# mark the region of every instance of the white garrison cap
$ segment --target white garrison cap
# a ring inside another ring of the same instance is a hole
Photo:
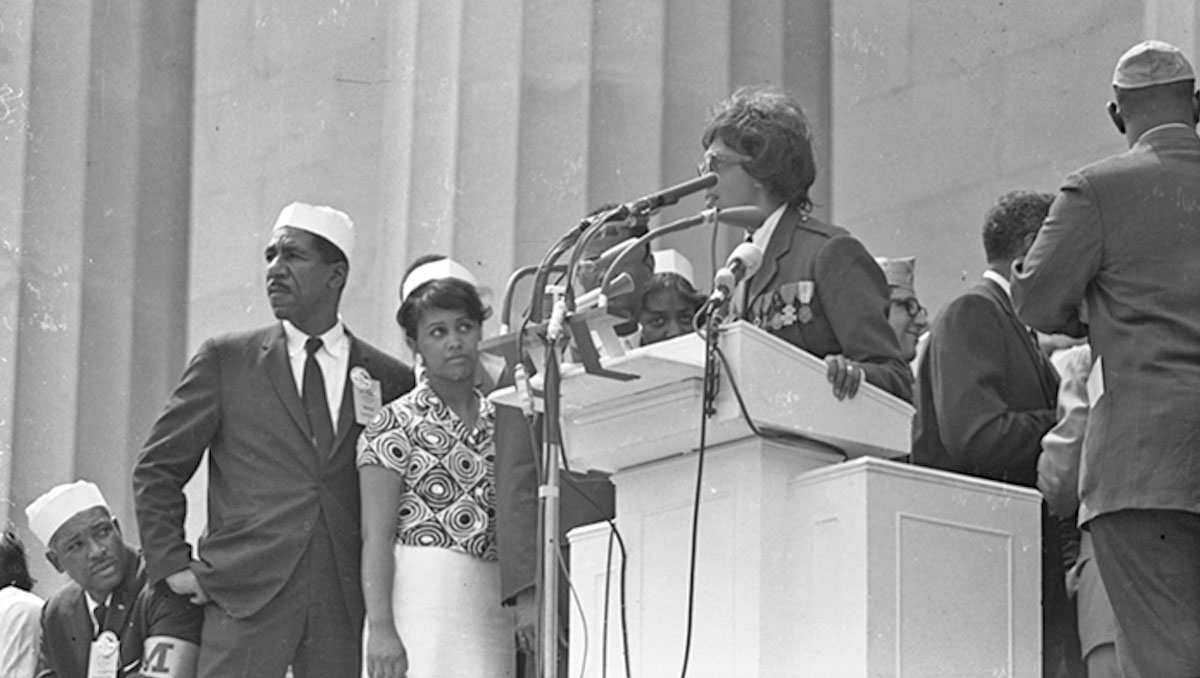
[[[58,529],[76,514],[95,507],[109,508],[98,486],[90,482],[81,480],[73,483],[59,485],[47,491],[27,506],[25,511],[31,530],[46,546],[50,546],[50,540]]]
[[[672,249],[653,251],[655,274],[666,273],[674,273],[685,279],[691,285],[695,286],[693,265],[680,251]]]
[[[1195,79],[1195,74],[1192,66],[1180,49],[1166,42],[1155,40],[1146,40],[1132,47],[1121,56],[1116,65],[1113,76],[1113,86],[1123,89],[1135,89]]]
[[[478,287],[477,281],[473,274],[463,265],[449,258],[444,258],[423,264],[414,269],[404,280],[401,287],[401,299],[402,303],[414,291],[422,285],[433,280],[444,278],[453,278],[461,280],[473,286]]]
[[[355,242],[353,223],[347,214],[332,207],[313,205],[301,202],[293,202],[282,209],[272,231],[285,227],[291,227],[323,237],[341,250],[348,262],[350,261]]]
[[[896,258],[876,257],[876,261],[883,271],[888,285],[894,287],[909,291],[915,291],[914,281],[915,275],[915,257],[900,257]]]

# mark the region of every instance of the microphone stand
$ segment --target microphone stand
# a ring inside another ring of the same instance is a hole
[[[538,586],[539,622],[537,675],[541,678],[558,678],[558,610],[559,510],[560,496],[559,477],[562,448],[560,420],[561,390],[560,352],[571,334],[578,333],[577,342],[592,345],[586,322],[570,317],[575,302],[571,287],[573,270],[587,242],[601,230],[608,219],[618,213],[648,215],[662,206],[678,200],[678,196],[651,196],[631,205],[623,205],[584,221],[551,248],[536,271],[529,318],[538,323],[533,333],[543,340],[546,349],[543,374],[542,475],[538,491],[541,558]],[[620,264],[627,260],[634,249],[656,237],[702,223],[717,223],[718,213],[715,208],[648,232],[623,249],[606,271],[600,286],[601,306],[605,305],[605,294]],[[573,244],[575,249],[566,268],[566,290],[556,296],[550,318],[544,325],[544,334],[540,332],[545,285],[555,261]],[[733,213],[737,210],[753,209],[756,216],[762,213],[756,208],[732,208],[725,213]],[[632,375],[604,374],[613,378],[632,378]],[[711,185],[715,180],[715,176],[701,178]],[[518,348],[525,333],[518,334]],[[518,352],[518,362],[524,357]]]
[[[541,678],[558,678],[558,558],[560,553],[559,534],[559,487],[560,457],[562,453],[560,421],[561,378],[558,347],[563,336],[564,319],[560,316],[556,322],[554,315],[565,315],[565,300],[560,296],[555,302],[555,308],[545,336],[546,347],[544,381],[542,481],[538,488],[541,534],[540,546],[541,550],[539,593],[540,612],[539,619],[539,669],[537,675]]]

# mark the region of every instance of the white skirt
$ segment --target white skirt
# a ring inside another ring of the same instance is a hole
[[[394,569],[392,603],[396,629],[406,649],[409,665],[408,678],[513,678],[515,673],[514,611],[501,605],[500,572],[498,563],[485,561],[463,553],[436,547],[415,547],[396,544],[394,548]]]

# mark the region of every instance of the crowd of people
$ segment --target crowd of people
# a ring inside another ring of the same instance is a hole
[[[409,366],[353,335],[338,312],[356,245],[353,221],[338,209],[295,202],[281,211],[264,247],[266,291],[276,323],[208,339],[193,356],[144,444],[132,475],[140,551],[128,544],[99,487],[83,480],[50,488],[25,509],[31,531],[46,548],[45,557],[71,581],[44,604],[32,593],[24,545],[11,530],[0,536],[0,668],[5,676],[329,677],[526,676],[536,639],[538,421],[518,409],[490,402],[488,392],[513,383],[512,366],[492,365],[480,351],[489,309],[469,268],[434,253],[412,261],[403,279],[395,322],[416,363]],[[978,282],[949,303],[932,321],[916,296],[914,258],[874,258],[853,234],[814,218],[809,191],[817,175],[810,126],[797,100],[775,87],[742,87],[716,106],[702,134],[701,173],[719,176],[705,197],[711,207],[756,206],[767,218],[745,235],[763,251],[762,264],[731,296],[732,315],[824,360],[833,398],[854,398],[864,382],[915,405],[911,462],[1042,490],[1043,674],[1057,676],[1200,676],[1200,477],[1192,446],[1200,443],[1200,286],[1200,177],[1200,101],[1191,64],[1170,44],[1148,41],[1132,47],[1116,64],[1109,114],[1130,150],[1073,172],[1056,195],[1022,189],[1003,194],[981,219],[986,268]],[[626,267],[635,288],[609,305],[627,348],[688,334],[707,299],[679,252],[644,248]],[[602,476],[567,476],[562,529],[613,516],[612,486]],[[596,285],[605,253],[645,226],[618,219],[590,242],[574,281],[578,293]],[[207,527],[195,548],[184,539],[184,486],[207,458]],[[1076,341],[1045,342],[1046,335],[1068,335]],[[1046,347],[1074,344],[1052,356]]]

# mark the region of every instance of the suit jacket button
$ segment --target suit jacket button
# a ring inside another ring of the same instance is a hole
[[[312,530],[312,522],[307,520],[303,522],[302,527],[303,531],[307,532]]]

